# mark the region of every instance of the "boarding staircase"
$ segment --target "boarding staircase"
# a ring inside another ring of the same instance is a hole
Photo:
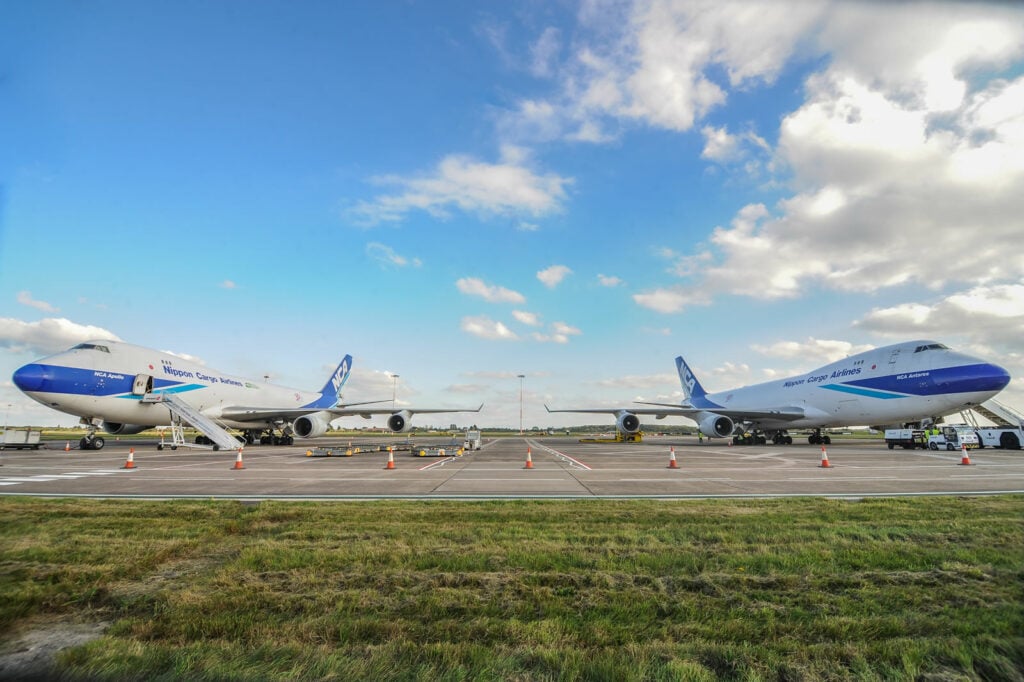
[[[197,447],[196,445],[187,443],[184,438],[182,422],[186,422],[201,432],[214,443],[213,449],[220,449],[231,450],[240,448],[239,441],[221,425],[192,407],[175,393],[147,393],[141,399],[143,403],[160,404],[164,405],[172,413],[172,447],[184,446],[189,447]]]
[[[979,405],[972,407],[971,410],[987,419],[997,426],[1007,426],[1024,429],[1024,416],[1012,408],[995,400],[990,400]],[[969,418],[973,415],[965,415],[967,423],[977,426],[976,419]]]

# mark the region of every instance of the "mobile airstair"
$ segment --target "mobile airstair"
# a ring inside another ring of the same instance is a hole
[[[1024,415],[1022,415],[1012,408],[995,400],[990,400],[972,409],[998,426],[1011,426],[1020,428],[1024,428]]]
[[[1018,429],[1024,429],[1024,416],[1012,408],[995,400],[989,400],[968,410],[961,411],[961,416],[965,422],[977,428],[983,428],[978,423],[975,414],[979,415],[990,421],[998,427],[1010,427]]]
[[[163,404],[171,413],[172,449],[179,447],[211,447],[215,450],[234,450],[241,447],[239,441],[221,425],[189,405],[177,395],[172,393],[147,393],[142,398],[142,403]],[[205,446],[186,442],[184,436],[184,423],[188,424],[201,432],[212,442],[212,446]]]

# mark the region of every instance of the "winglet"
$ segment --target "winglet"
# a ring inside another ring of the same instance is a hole
[[[689,401],[695,398],[699,399],[704,397],[707,393],[681,355],[676,358],[677,369],[680,378],[685,399]]]

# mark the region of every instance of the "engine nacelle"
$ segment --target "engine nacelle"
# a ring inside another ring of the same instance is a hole
[[[407,432],[412,429],[411,420],[411,413],[406,410],[402,410],[391,415],[387,420],[387,424],[388,428],[395,432]]]
[[[108,433],[116,435],[126,435],[137,434],[143,431],[154,428],[154,426],[148,425],[125,424],[103,421],[102,428]]]
[[[641,423],[639,417],[635,414],[624,411],[617,414],[616,428],[622,433],[627,434],[635,434],[641,429]]]
[[[297,418],[292,424],[291,430],[296,437],[303,438],[313,438],[321,436],[327,431],[330,422],[319,413],[314,413]]]
[[[717,437],[724,438],[732,435],[735,428],[734,422],[728,417],[704,412],[699,422],[699,430],[705,435],[709,437]]]

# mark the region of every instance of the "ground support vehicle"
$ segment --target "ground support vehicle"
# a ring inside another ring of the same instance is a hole
[[[925,449],[929,448],[928,438],[925,431],[921,429],[887,429],[885,432],[885,440],[889,449],[893,449],[897,446],[910,450],[918,448]]]
[[[443,446],[423,446],[413,449],[412,454],[421,457],[438,457],[461,456],[465,453],[463,447]]]
[[[1024,431],[1021,427],[1007,426],[984,428],[978,428],[977,433],[980,439],[982,447],[986,446],[990,447],[1006,449],[1019,450],[1024,442]]]
[[[944,449],[950,451],[959,450],[963,447],[970,449],[975,449],[981,447],[981,442],[973,427],[966,425],[948,425],[942,427],[940,434],[933,434],[928,437],[928,447],[932,450]]]
[[[16,429],[7,429],[0,433],[0,450],[7,449],[31,449],[38,450],[41,446],[41,432],[39,431]]]
[[[464,438],[463,449],[469,451],[480,450],[482,445],[481,432],[477,430],[467,430]]]
[[[639,432],[623,434],[623,433],[617,431],[615,436],[610,438],[582,438],[577,442],[584,443],[606,443],[629,442],[642,442],[643,438],[643,433],[638,431]]]

